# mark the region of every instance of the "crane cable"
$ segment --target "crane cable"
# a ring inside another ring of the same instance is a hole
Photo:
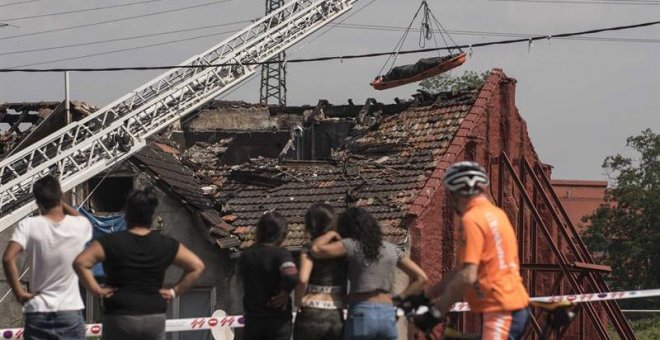
[[[455,47],[451,46],[445,37],[445,34],[454,46],[458,46],[432,12],[426,0],[423,0],[414,15],[410,23],[397,43],[394,49],[395,53],[389,56],[385,63],[378,72],[380,76],[386,68],[390,71],[394,68],[397,59],[409,34],[412,30],[412,26],[418,16],[422,13],[421,18],[421,26],[419,30],[418,46],[422,49],[426,49],[426,40],[433,41],[436,47],[433,51],[437,51],[439,56],[442,49],[439,46],[435,33],[439,33],[445,47],[447,47],[450,54]],[[462,49],[458,47],[459,51],[463,53]]]
[[[395,63],[408,35],[415,20],[419,14],[425,4],[424,0],[415,13],[410,23],[404,32],[404,33],[395,46],[392,54],[389,54],[389,56],[377,74],[383,74],[383,72],[388,65],[390,65],[389,70],[393,68]]]

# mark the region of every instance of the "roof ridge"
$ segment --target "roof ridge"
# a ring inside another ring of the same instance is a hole
[[[436,167],[427,179],[423,188],[420,192],[417,198],[410,207],[408,214],[418,216],[430,203],[430,199],[434,193],[441,185],[445,170],[451,164],[455,162],[461,147],[459,142],[465,140],[468,134],[477,122],[478,118],[484,114],[487,102],[495,88],[498,86],[499,82],[504,75],[501,69],[493,68],[485,80],[484,83],[477,93],[476,99],[473,103],[468,113],[462,121],[451,139],[445,152],[436,159]]]

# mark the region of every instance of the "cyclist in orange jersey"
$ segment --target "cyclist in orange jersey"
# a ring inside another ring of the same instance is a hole
[[[461,218],[459,233],[460,242],[457,252],[457,263],[455,268],[443,277],[441,281],[430,288],[427,294],[434,303],[437,315],[445,315],[453,304],[463,298],[469,303],[472,312],[481,313],[482,319],[482,339],[495,340],[506,339],[510,340],[521,339],[529,319],[528,301],[529,297],[521,279],[516,237],[512,226],[505,213],[491,202],[485,192],[489,184],[488,176],[483,168],[475,162],[464,161],[453,164],[447,170],[442,182],[450,194],[453,206]]]

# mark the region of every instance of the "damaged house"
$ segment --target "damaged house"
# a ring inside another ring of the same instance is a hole
[[[480,88],[436,95],[419,93],[410,100],[385,105],[368,99],[364,105],[334,105],[322,100],[315,106],[291,107],[269,107],[238,102],[215,102],[191,119],[185,120],[166,139],[156,140],[130,160],[140,171],[140,177],[157,184],[166,196],[159,215],[164,231],[185,242],[202,255],[209,269],[198,285],[208,287],[213,307],[235,315],[242,312],[240,285],[236,276],[235,259],[254,242],[254,226],[264,211],[276,209],[288,219],[290,231],[284,245],[295,253],[306,241],[303,224],[304,211],[314,202],[327,202],[340,211],[349,206],[361,206],[373,213],[380,223],[386,240],[405,248],[435,282],[453,266],[457,240],[454,211],[447,206],[441,180],[445,170],[452,162],[469,159],[485,165],[492,175],[491,195],[509,214],[519,234],[523,275],[533,296],[550,295],[582,289],[596,289],[593,282],[574,282],[563,277],[560,271],[569,268],[585,280],[609,268],[588,263],[587,255],[572,248],[577,236],[565,234],[568,222],[553,220],[551,212],[559,208],[552,203],[542,201],[540,193],[525,176],[550,178],[552,168],[541,163],[527,132],[526,124],[515,107],[515,80],[494,68]],[[601,335],[603,311],[590,310],[582,313],[569,332]],[[461,318],[461,328],[478,332],[476,318]],[[521,170],[525,164],[535,164],[535,174]],[[397,285],[404,286],[403,275],[397,275]],[[525,196],[534,196],[532,203],[524,201]],[[615,309],[608,317],[620,317]]]
[[[154,228],[179,240],[195,251],[206,264],[206,270],[193,289],[171,304],[168,318],[188,318],[209,315],[218,308],[232,315],[242,314],[242,293],[235,263],[242,250],[254,243],[256,222],[264,212],[275,209],[289,220],[289,233],[284,245],[296,254],[306,241],[303,224],[304,212],[314,202],[327,202],[339,211],[351,206],[362,206],[380,221],[385,239],[405,249],[434,282],[453,267],[457,242],[454,211],[448,205],[441,181],[445,169],[455,161],[472,160],[482,163],[491,173],[491,195],[509,215],[518,233],[523,276],[531,295],[536,296],[601,289],[599,272],[607,272],[608,268],[593,264],[583,249],[573,247],[579,236],[566,233],[572,227],[552,213],[559,209],[535,183],[551,176],[551,167],[541,163],[528,134],[526,126],[515,105],[516,80],[508,77],[499,69],[493,69],[479,88],[435,95],[420,92],[408,101],[397,100],[392,104],[383,104],[371,99],[362,104],[333,105],[321,99],[316,106],[272,107],[235,102],[213,102],[191,118],[184,119],[120,166],[90,180],[80,192],[79,202],[89,195],[85,205],[97,213],[113,213],[121,210],[124,196],[133,188],[148,183],[158,187],[161,199]],[[604,317],[619,323],[620,310],[607,307],[606,311],[584,308],[566,334],[586,334],[588,338],[602,335]],[[478,333],[477,317],[462,315],[459,328]],[[206,338],[208,333],[185,333],[186,338]],[[172,283],[180,274],[173,269],[165,278]],[[405,283],[403,274],[397,273],[396,285],[401,289]],[[88,318],[96,318],[97,308],[89,308]],[[177,339],[178,334],[169,334],[168,338]],[[580,281],[575,280],[573,274],[580,274]]]

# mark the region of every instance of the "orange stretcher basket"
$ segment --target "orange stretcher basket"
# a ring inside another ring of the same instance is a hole
[[[463,64],[466,60],[466,53],[461,53],[450,59],[440,63],[437,65],[413,76],[405,78],[393,80],[383,80],[381,76],[369,84],[376,90],[383,90],[388,89],[423,80],[430,77],[446,72]]]

